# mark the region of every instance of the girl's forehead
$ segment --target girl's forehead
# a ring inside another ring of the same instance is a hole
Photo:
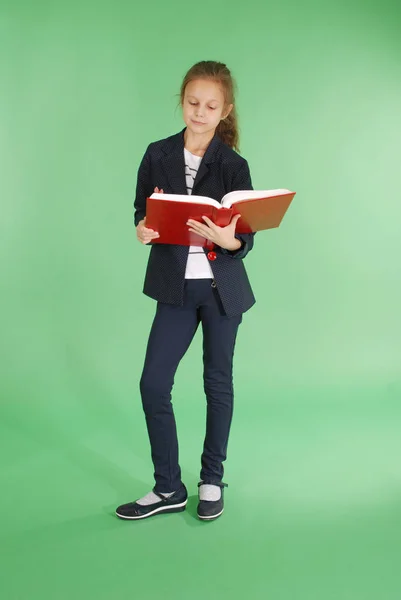
[[[209,80],[200,79],[196,80],[193,80],[188,83],[185,89],[185,95],[189,96],[193,96],[199,98],[205,98],[209,100],[222,101],[224,97],[223,91],[221,87],[217,82]]]

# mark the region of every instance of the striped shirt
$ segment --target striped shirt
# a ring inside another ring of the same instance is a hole
[[[190,246],[186,268],[185,277],[187,279],[195,279],[214,278],[214,276],[209,262],[202,248],[203,247]],[[186,185],[188,195],[192,194],[194,182],[202,157],[194,155],[184,148],[185,168]]]

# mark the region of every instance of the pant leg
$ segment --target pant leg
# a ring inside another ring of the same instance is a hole
[[[179,363],[190,344],[198,327],[199,319],[196,308],[187,300],[183,307],[158,303],[148,342],[144,367],[140,382],[140,388],[142,400],[151,447],[151,453],[154,466],[155,490],[160,493],[173,491],[179,489],[181,485],[181,471],[179,465],[179,457],[176,424],[171,399],[171,391],[173,387],[175,374]]]
[[[202,480],[211,483],[221,483],[224,472],[223,463],[226,459],[229,435],[233,412],[233,357],[238,328],[242,320],[242,315],[227,317],[224,313],[217,290],[211,288],[209,300],[200,310],[203,334],[204,389],[207,401],[207,410],[206,433],[201,461],[202,466],[200,476]]]

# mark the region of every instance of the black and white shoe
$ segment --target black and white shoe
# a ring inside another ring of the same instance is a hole
[[[143,519],[157,514],[166,513],[172,513],[184,511],[186,507],[188,496],[187,490],[184,483],[181,488],[168,497],[165,497],[158,493],[153,488],[153,492],[160,498],[160,502],[153,503],[149,505],[143,505],[133,502],[122,505],[117,508],[116,513],[117,516],[122,519],[133,520]]]
[[[200,489],[199,491],[199,501],[197,509],[197,513],[199,518],[203,520],[212,520],[217,518],[223,513],[224,507],[224,487],[229,487],[224,483],[222,482],[217,484],[213,483],[212,485],[216,485],[221,488],[221,492],[220,499],[216,500],[211,500],[201,499]],[[207,484],[207,482],[201,481],[198,484],[198,488],[203,485]]]

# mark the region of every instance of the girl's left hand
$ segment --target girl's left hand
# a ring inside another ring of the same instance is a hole
[[[236,250],[241,247],[241,242],[235,236],[236,225],[241,215],[237,214],[232,217],[230,224],[225,227],[220,227],[216,225],[206,216],[202,216],[202,218],[205,222],[205,224],[199,222],[191,219],[186,222],[190,226],[189,231],[196,233],[206,238],[222,248],[229,250]]]

